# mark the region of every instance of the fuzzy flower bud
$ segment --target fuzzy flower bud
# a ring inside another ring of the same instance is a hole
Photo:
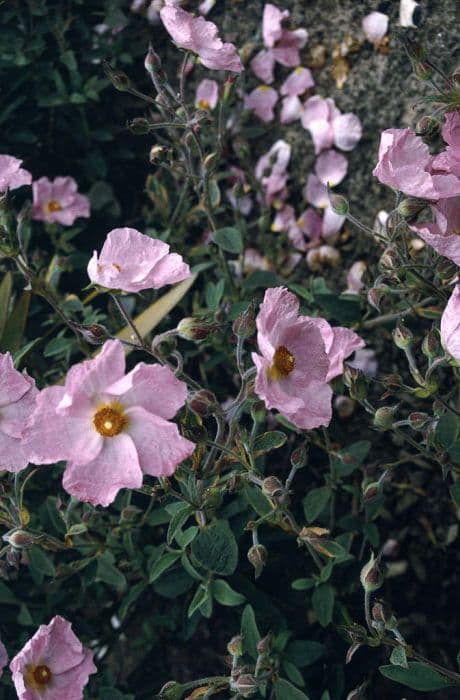
[[[270,632],[258,642],[257,647],[257,653],[262,656],[268,654],[271,650],[272,646],[273,636],[271,632]]]
[[[404,350],[410,348],[412,344],[413,340],[413,334],[407,327],[402,324],[398,324],[393,332],[393,340],[395,344],[399,349]]]
[[[214,394],[206,389],[202,389],[193,394],[188,403],[189,406],[192,411],[201,417],[206,417],[212,414],[217,404],[217,400]]]
[[[70,324],[76,331],[80,333],[87,342],[94,345],[99,345],[103,343],[108,337],[108,331],[103,325],[99,324],[78,324],[71,322]]]
[[[456,264],[451,261],[447,259],[443,259],[438,263],[436,267],[436,271],[441,280],[448,281],[458,274],[458,268]]]
[[[364,487],[362,498],[364,503],[369,503],[375,500],[380,494],[381,488],[379,482],[371,482]]]
[[[108,62],[104,62],[103,65],[104,70],[107,77],[115,88],[119,91],[123,92],[128,90],[130,87],[130,79],[124,72],[120,71],[115,71],[112,67]]]
[[[402,216],[407,219],[411,219],[414,217],[426,207],[426,201],[413,197],[407,197],[400,202],[397,208],[398,213]]]
[[[379,312],[380,312],[380,306],[384,293],[382,289],[378,287],[372,287],[367,294],[367,299],[369,304]]]
[[[362,371],[345,363],[343,377],[344,384],[349,388],[350,397],[355,400],[360,401],[364,400],[367,396],[368,390],[368,385],[366,377]]]
[[[145,118],[141,117],[137,117],[128,122],[127,126],[130,132],[136,135],[144,135],[150,132],[150,122]]]
[[[148,73],[156,73],[160,69],[162,64],[160,56],[154,51],[151,45],[150,45],[144,61],[144,67]]]
[[[432,138],[438,134],[440,130],[440,121],[430,116],[425,115],[417,122],[416,129],[416,134],[428,139]]]
[[[233,657],[239,657],[243,655],[243,641],[241,635],[236,635],[231,639],[227,645],[227,650],[229,654]]]
[[[380,258],[379,262],[379,266],[381,270],[386,271],[391,271],[398,268],[399,264],[399,255],[397,250],[395,246],[388,246]]]
[[[438,333],[432,329],[428,333],[425,337],[422,343],[422,351],[424,355],[430,359],[434,359],[438,354],[441,348]]]
[[[177,329],[179,336],[187,340],[200,341],[208,337],[208,336],[216,327],[216,325],[203,319],[192,317],[186,317],[179,322]]]
[[[256,332],[255,313],[253,304],[251,303],[242,313],[238,315],[233,324],[232,328],[234,333],[239,337],[245,339],[250,337]]]
[[[387,407],[382,407],[377,409],[375,413],[373,423],[375,427],[379,430],[384,431],[391,429],[392,425],[393,425],[394,409]]]
[[[34,537],[25,531],[21,530],[17,530],[3,536],[3,539],[15,548],[20,549],[32,545],[36,539]]]
[[[259,578],[267,562],[268,554],[267,550],[264,545],[256,544],[251,547],[248,552],[247,557],[249,561],[254,568],[255,572],[255,579]]]
[[[377,590],[382,586],[384,578],[379,565],[379,560],[375,558],[374,554],[372,552],[369,562],[362,568],[360,576],[361,584],[366,592],[373,592]]]
[[[349,204],[347,199],[341,195],[330,192],[329,195],[329,201],[332,208],[335,213],[339,215],[346,216],[349,211]]]
[[[301,445],[292,452],[291,457],[291,464],[294,468],[299,469],[304,467],[307,461],[307,450],[305,445]]]

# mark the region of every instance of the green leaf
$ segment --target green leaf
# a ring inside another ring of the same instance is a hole
[[[258,515],[262,517],[267,515],[268,513],[272,512],[272,508],[267,498],[262,493],[260,489],[252,486],[247,486],[243,488],[243,493],[250,506],[251,506]]]
[[[159,558],[155,560],[150,568],[149,573],[149,583],[153,583],[181,557],[181,552],[166,552],[159,557]]]
[[[452,499],[457,507],[458,508],[460,508],[460,481],[455,483],[450,487],[450,494]]]
[[[292,582],[291,587],[295,590],[299,591],[308,590],[315,586],[315,580],[312,578],[300,578],[302,579],[297,579]]]
[[[244,596],[234,590],[225,580],[218,579],[213,581],[211,590],[213,596],[221,605],[228,606],[235,606],[243,604],[246,600]]]
[[[309,697],[303,692],[297,688],[291,683],[285,679],[279,679],[275,686],[275,696],[276,700],[309,700]]]
[[[53,562],[51,560],[40,547],[33,545],[27,549],[28,556],[31,568],[43,575],[51,577],[55,576],[56,572]]]
[[[371,448],[371,442],[366,440],[359,441],[342,450],[333,458],[338,476],[348,476],[361,465],[368,455]]]
[[[296,684],[297,686],[304,687],[305,685],[302,674],[294,664],[288,661],[284,660],[282,662],[283,669],[285,673],[289,680]]]
[[[442,448],[446,450],[452,447],[456,440],[458,433],[459,422],[457,417],[450,411],[447,411],[439,420],[437,424],[435,433],[438,441]]]
[[[393,648],[390,658],[390,663],[393,665],[399,666],[404,668],[408,668],[407,656],[405,650],[403,646],[398,646]]]
[[[273,431],[265,432],[257,437],[254,442],[254,452],[257,457],[262,454],[281,447],[286,443],[287,439],[286,434],[280,431],[275,430]]]
[[[232,531],[226,520],[218,520],[203,528],[194,540],[191,546],[191,550],[194,558],[204,569],[223,575],[230,575],[235,571],[238,560],[238,547]]]
[[[192,513],[193,511],[192,507],[187,503],[180,503],[178,504],[170,504],[180,506],[175,509],[170,522],[167,533],[167,544],[171,545],[176,536],[177,532],[181,529]],[[169,507],[167,505],[166,510],[170,513]]]
[[[119,571],[117,567],[113,564],[114,558],[111,553],[106,551],[98,558],[96,575],[95,580],[97,581],[101,581],[116,588],[124,588],[127,584],[125,576]]]
[[[0,284],[0,340],[2,340],[3,333],[7,321],[9,309],[9,304],[11,295],[13,279],[12,277],[12,273],[9,271],[4,275]]]
[[[313,522],[323,511],[330,499],[331,492],[330,487],[324,486],[319,488],[311,490],[303,500],[303,504],[305,517],[308,523]]]
[[[285,653],[289,660],[294,664],[300,668],[310,665],[316,662],[324,653],[325,648],[321,643],[309,640],[295,640],[290,642],[286,648]]]
[[[335,591],[333,587],[328,584],[321,584],[314,590],[312,597],[312,605],[320,624],[324,627],[328,625],[332,620],[335,597]]]
[[[408,668],[403,668],[399,666],[387,665],[378,667],[383,676],[391,680],[398,682],[415,690],[425,692],[434,691],[451,686],[453,683],[447,678],[423,663],[419,662],[408,662]]]
[[[224,251],[235,254],[240,254],[243,249],[243,243],[241,233],[237,228],[231,227],[224,227],[214,232],[213,237],[214,242]]]
[[[188,609],[187,615],[189,619],[204,603],[205,603],[209,596],[209,589],[202,584],[199,584],[196,590]]]
[[[257,645],[261,638],[257,625],[253,608],[248,604],[243,611],[241,622],[241,633],[243,640],[243,648],[244,652],[249,654],[254,659],[258,658]]]

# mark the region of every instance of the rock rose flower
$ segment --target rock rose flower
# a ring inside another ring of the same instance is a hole
[[[169,245],[160,240],[154,239],[134,229],[126,227],[112,230],[107,236],[99,256],[94,252],[87,269],[90,278],[92,282],[107,288],[118,289],[129,292],[138,292],[145,289],[157,289],[168,284],[172,284],[190,277],[190,269],[179,254],[169,252]]]
[[[44,221],[48,223],[59,223],[68,226],[72,225],[77,218],[81,217],[88,218],[90,214],[90,206],[89,199],[77,192],[77,184],[72,177],[57,177],[53,182],[44,176],[32,183],[33,195],[33,206],[32,215],[34,219]]]
[[[271,203],[277,194],[278,196],[285,187],[288,177],[287,170],[291,155],[291,146],[285,141],[281,139],[275,142],[266,154],[260,157],[256,165],[255,172],[255,176],[261,183],[265,192],[267,203]]]
[[[167,31],[177,46],[197,54],[203,65],[210,69],[223,70],[239,73],[244,69],[234,44],[229,43],[223,43],[218,34],[218,29],[215,24],[201,17],[197,17],[179,7],[174,6],[170,1],[160,10],[160,17]]]
[[[198,84],[195,99],[195,106],[200,109],[205,110],[213,110],[217,105],[219,97],[219,85],[215,80],[205,79]]]
[[[431,207],[435,222],[418,222],[409,226],[414,231],[439,254],[450,259],[458,265],[460,265],[460,196],[447,199],[443,199]]]
[[[324,149],[328,149],[335,144],[340,150],[350,151],[356,146],[362,135],[362,126],[358,116],[352,113],[342,114],[332,98],[324,98],[318,95],[314,95],[306,100],[301,118],[303,127],[309,131],[313,141],[316,154]]]
[[[72,367],[67,375],[65,385],[46,388],[38,395],[37,404],[28,429],[28,439],[31,446],[31,461],[37,464],[47,464],[62,460],[68,461],[63,479],[64,489],[79,500],[106,506],[112,502],[121,488],[137,488],[141,486],[143,473],[155,476],[171,476],[178,464],[193,453],[194,444],[180,435],[177,426],[169,421],[184,404],[187,391],[185,383],[177,379],[169,368],[156,365],[139,364],[125,376],[125,357],[122,344],[118,341],[108,341],[95,359],[85,361]]]
[[[28,451],[22,438],[25,432],[27,422],[35,406],[35,400],[38,393],[33,380],[28,375],[17,371],[14,367],[11,355],[9,352],[0,355],[0,469],[16,472],[22,470],[28,465],[29,459]]]
[[[30,185],[32,181],[32,177],[31,173],[21,167],[22,161],[12,156],[6,155],[0,155],[0,193],[7,192],[5,191],[18,188],[24,185]]]
[[[332,328],[325,319],[299,315],[299,302],[296,296],[283,287],[267,289],[256,320],[258,333],[257,338],[260,354],[253,353],[252,358],[257,370],[255,389],[257,395],[264,401],[267,408],[275,408],[298,428],[307,429],[328,425],[332,416],[332,391],[327,382],[343,372],[343,361],[357,348],[363,347],[364,343],[353,331],[342,327]]]
[[[381,136],[377,165],[373,171],[374,176],[382,183],[411,196],[429,200],[436,200],[460,196],[460,179],[450,172],[442,172],[440,156],[435,158],[430,154],[427,144],[409,128],[403,129],[389,129],[384,131]]]
[[[460,364],[460,285],[456,285],[441,318],[440,330],[441,334],[441,342],[444,349]]]
[[[59,616],[55,616],[48,625],[41,625],[35,634],[10,663],[14,683],[19,700],[83,700],[83,690],[87,683],[89,676],[97,671],[93,661],[93,652],[83,646],[72,630],[70,622]]]
[[[251,110],[262,120],[267,123],[274,119],[274,108],[278,99],[277,91],[267,85],[260,85],[253,90],[245,98],[244,107]]]

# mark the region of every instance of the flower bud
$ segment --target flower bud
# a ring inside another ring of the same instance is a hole
[[[251,303],[242,313],[238,315],[233,324],[232,328],[235,335],[243,339],[251,337],[256,332],[255,313],[253,304]]]
[[[360,401],[364,400],[367,396],[368,390],[368,383],[364,373],[360,370],[347,364],[344,365],[343,379],[344,383],[349,389],[350,397],[355,400]]]
[[[400,349],[404,350],[411,347],[413,340],[413,334],[407,327],[400,323],[396,327],[393,332],[393,340],[396,346]]]
[[[391,271],[397,269],[399,266],[399,255],[397,250],[395,246],[388,246],[380,258],[379,262],[379,266],[381,270],[386,271]]]
[[[247,557],[249,561],[254,568],[255,572],[255,579],[258,579],[262,572],[267,562],[268,554],[267,550],[264,545],[256,544],[251,547],[248,552]]]
[[[427,413],[418,412],[414,412],[408,415],[408,420],[409,424],[412,429],[417,430],[421,430],[430,422],[431,418]]]
[[[294,450],[291,454],[291,464],[295,469],[299,469],[304,467],[307,461],[307,451],[305,443]]]
[[[416,129],[416,134],[422,137],[428,138],[428,139],[432,138],[438,134],[440,130],[440,121],[430,116],[425,115],[417,122]]]
[[[160,69],[162,64],[160,56],[154,51],[152,46],[150,45],[144,61],[144,67],[148,73],[156,73]]]
[[[206,417],[212,414],[217,404],[217,400],[214,394],[208,390],[202,389],[192,395],[188,403],[189,406],[192,411],[201,417]]]
[[[112,67],[108,62],[103,62],[103,67],[106,75],[112,84],[117,90],[122,92],[127,91],[130,87],[130,79],[124,72],[120,71],[115,71]]]
[[[247,674],[241,674],[236,680],[231,682],[231,689],[236,692],[242,697],[245,698],[254,696],[258,691],[258,683],[254,676]]]
[[[25,531],[21,530],[16,530],[12,532],[3,535],[3,539],[15,548],[20,549],[32,545],[36,539],[34,537]]]
[[[383,296],[384,298],[384,293],[382,289],[378,287],[373,287],[368,290],[367,297],[368,303],[380,313],[380,306]]]
[[[73,329],[80,333],[87,342],[94,345],[99,345],[103,343],[108,336],[108,331],[103,325],[99,324],[78,324],[73,322],[69,322]]]
[[[150,132],[150,123],[147,119],[142,117],[138,117],[128,122],[127,126],[129,130],[132,133],[136,135],[144,135]]]
[[[381,487],[379,482],[371,482],[364,487],[362,498],[364,503],[369,503],[375,500],[380,494]]]
[[[441,280],[448,281],[458,274],[458,268],[456,264],[451,261],[447,259],[443,259],[438,263],[436,267],[436,271]]]
[[[382,586],[384,578],[379,565],[379,560],[375,558],[374,554],[372,552],[369,562],[362,568],[360,576],[361,584],[366,592],[373,592],[377,590]]]
[[[426,201],[413,197],[407,197],[400,202],[397,208],[398,213],[405,218],[410,219],[414,217],[423,210],[426,206]]]
[[[262,656],[267,655],[271,650],[272,646],[273,636],[271,632],[270,632],[258,642],[257,647],[257,653]]]
[[[280,492],[284,491],[284,486],[281,481],[276,476],[270,476],[263,479],[262,490],[265,496],[271,497],[275,495]]]
[[[389,407],[382,407],[376,410],[373,421],[373,425],[379,430],[384,431],[391,429],[392,425],[393,425],[394,409]]]
[[[384,376],[382,380],[384,386],[385,386],[387,395],[395,393],[401,389],[403,385],[402,379],[400,375],[395,373],[388,375]]]
[[[421,349],[424,355],[430,359],[434,359],[438,355],[441,348],[438,334],[436,330],[432,329],[428,333],[423,340]]]
[[[229,654],[233,657],[239,657],[243,655],[243,640],[241,635],[236,635],[231,639],[227,645],[227,650]]]
[[[329,192],[329,201],[332,208],[335,213],[342,216],[346,216],[349,211],[349,204],[347,199],[341,195]]]
[[[200,341],[208,337],[211,332],[217,328],[217,325],[203,319],[192,317],[186,317],[179,322],[177,329],[179,336],[187,340]]]

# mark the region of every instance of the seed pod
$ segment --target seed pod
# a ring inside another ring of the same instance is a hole
[[[243,640],[241,635],[236,635],[231,639],[227,645],[227,650],[229,654],[233,657],[239,657],[243,655]]]
[[[393,424],[394,409],[389,407],[382,407],[376,410],[373,421],[374,427],[382,431],[390,430]]]
[[[254,568],[255,572],[255,579],[259,578],[267,562],[268,557],[268,553],[266,547],[260,544],[252,546],[249,550],[247,556],[248,560]]]

